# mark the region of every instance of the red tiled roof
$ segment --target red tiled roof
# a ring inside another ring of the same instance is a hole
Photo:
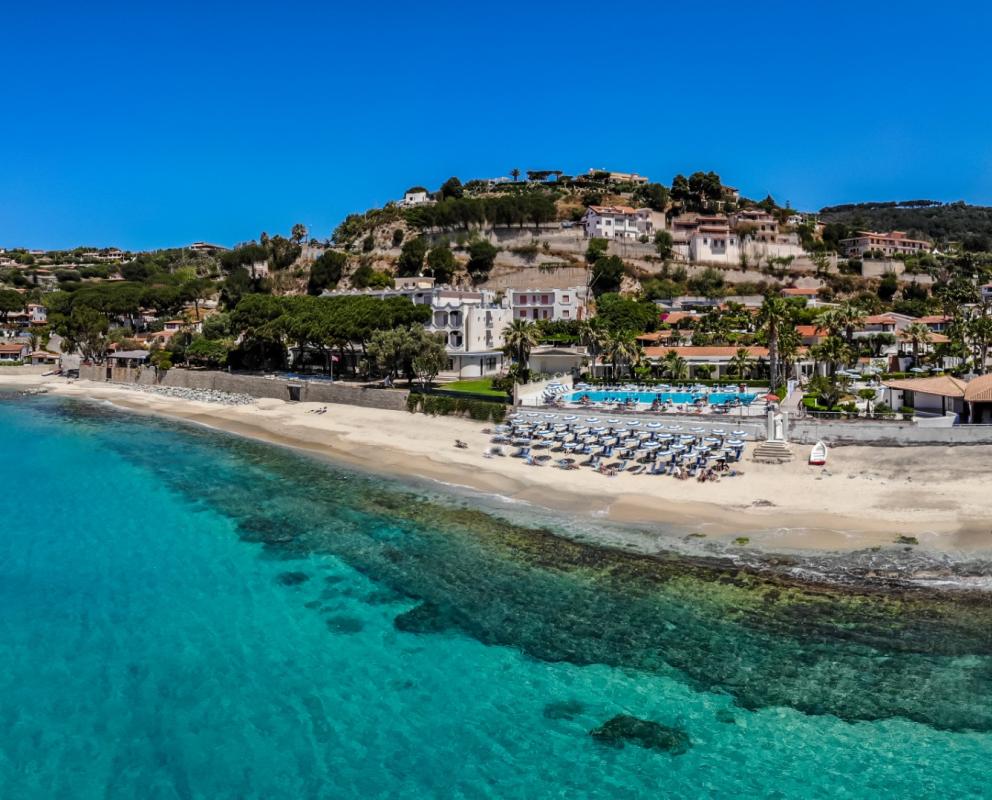
[[[644,348],[644,355],[649,358],[662,358],[672,351],[685,358],[699,357],[708,358],[718,358],[722,357],[731,358],[736,354],[739,348],[735,346],[685,346],[669,347],[662,346]],[[755,346],[751,346],[744,348],[751,358],[767,358],[769,350],[765,347]]]
[[[896,324],[897,320],[889,314],[880,314],[878,315],[874,315],[866,316],[863,320],[863,324]]]
[[[913,391],[940,396],[960,398],[964,397],[967,384],[963,380],[945,375],[933,377],[884,381],[883,385],[889,388]]]
[[[992,402],[992,375],[983,375],[975,378],[967,384],[964,393],[964,400],[971,402]]]
[[[820,290],[816,288],[787,287],[781,290],[781,294],[784,296],[816,296]]]
[[[813,325],[796,325],[795,328],[797,333],[802,337],[826,336],[830,333],[827,329]]]

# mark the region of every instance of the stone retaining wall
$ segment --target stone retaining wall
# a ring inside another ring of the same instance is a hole
[[[408,390],[365,388],[341,383],[298,381],[284,378],[270,379],[260,376],[234,374],[216,371],[197,371],[174,368],[159,374],[153,367],[143,367],[138,369],[112,368],[109,381],[116,383],[131,383],[246,394],[258,398],[270,398],[279,400],[342,404],[399,411],[406,409]],[[107,366],[82,366],[79,378],[103,382],[107,381]]]

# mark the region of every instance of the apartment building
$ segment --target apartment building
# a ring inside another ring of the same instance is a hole
[[[512,311],[512,319],[536,321],[541,320],[557,321],[581,320],[587,316],[588,289],[582,285],[565,289],[527,289],[510,291],[510,307]]]
[[[628,239],[635,240],[643,236],[653,238],[656,231],[665,229],[665,218],[663,212],[656,212],[648,208],[635,209],[628,206],[589,206],[582,219],[586,236],[591,237],[611,239]]]
[[[879,252],[887,257],[899,255],[918,255],[930,252],[934,246],[931,241],[910,239],[905,232],[895,231],[884,233],[869,231],[859,231],[856,237],[841,240],[839,244],[844,255],[849,258],[853,257],[861,258],[870,253]]]
[[[436,286],[432,278],[417,277],[397,280],[396,289],[325,291],[322,296],[337,296],[363,294],[384,298],[399,296],[408,297],[414,304],[430,306],[433,315],[425,327],[430,331],[443,335],[449,362],[442,374],[448,377],[471,378],[498,374],[503,368],[503,332],[512,320],[512,311],[505,302],[497,302],[495,293],[488,290],[468,291]]]

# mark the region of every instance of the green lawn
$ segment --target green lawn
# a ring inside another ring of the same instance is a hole
[[[493,396],[500,399],[505,399],[507,394],[503,391],[493,389],[489,378],[480,378],[480,379],[456,381],[451,383],[439,384],[438,388],[449,391],[462,392]]]

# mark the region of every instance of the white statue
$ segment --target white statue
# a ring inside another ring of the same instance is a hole
[[[774,424],[773,441],[784,441],[784,419],[782,413],[776,413],[773,419]]]

